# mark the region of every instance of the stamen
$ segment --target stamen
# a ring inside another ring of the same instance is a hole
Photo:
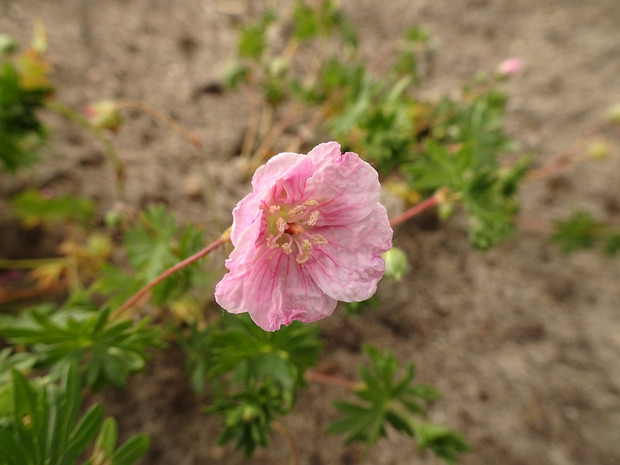
[[[292,252],[292,248],[290,243],[284,243],[286,244],[282,244],[282,249],[283,251],[286,255],[290,255]]]
[[[297,263],[302,264],[306,262],[309,258],[311,254],[312,244],[308,239],[304,239],[301,243],[297,242],[296,243],[298,246],[299,251],[296,259]]]
[[[269,235],[266,241],[268,247],[272,249],[278,247],[277,238],[273,235]]]
[[[289,218],[291,218],[305,211],[307,207],[304,205],[298,205],[290,210],[289,214]]]
[[[310,217],[307,222],[308,226],[312,227],[315,226],[318,220],[319,215],[319,211],[317,210],[315,210],[311,212]]]
[[[271,205],[269,208],[269,213],[273,215],[273,214],[277,213],[280,209],[280,206],[278,205]]]
[[[304,202],[304,205],[311,206],[315,206],[319,204],[318,201],[314,200],[311,199]]]
[[[325,237],[320,234],[313,234],[308,236],[312,237],[311,238],[313,244],[318,245],[323,245],[328,244],[328,242]]]
[[[280,233],[284,233],[286,230],[288,226],[287,222],[281,217],[278,217],[276,222],[276,226],[278,230]]]

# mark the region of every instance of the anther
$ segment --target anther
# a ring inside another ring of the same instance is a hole
[[[318,220],[319,215],[319,211],[317,210],[311,212],[310,217],[308,220],[308,225],[312,227],[313,226],[315,226]]]

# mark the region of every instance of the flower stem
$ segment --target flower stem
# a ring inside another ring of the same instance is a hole
[[[402,223],[411,218],[419,214],[425,210],[439,203],[439,198],[435,195],[415,205],[406,211],[390,220],[390,225],[393,226]]]
[[[126,311],[131,308],[140,303],[143,298],[148,295],[151,289],[171,275],[185,267],[206,256],[212,251],[222,245],[229,240],[224,233],[224,235],[200,251],[169,268],[143,287],[135,294],[131,297],[120,307],[111,314],[111,319],[117,318]]]
[[[306,380],[311,381],[343,387],[349,390],[354,391],[359,388],[359,384],[348,379],[331,375],[325,374],[317,371],[311,370],[306,371]]]
[[[0,269],[25,269],[36,268],[40,266],[65,262],[67,258],[63,257],[52,257],[50,258],[26,259],[4,259],[0,258]]]
[[[116,150],[109,138],[99,129],[95,127],[84,117],[72,109],[61,104],[53,100],[47,100],[45,104],[47,108],[88,130],[101,142],[104,147],[105,154],[112,166],[116,180],[116,194],[119,200],[125,201],[125,188],[124,184],[125,178],[124,168]]]
[[[291,452],[289,464],[292,465],[298,465],[298,451],[294,435],[292,433],[289,428],[277,421],[273,421],[271,425],[277,431],[285,437],[288,441]]]

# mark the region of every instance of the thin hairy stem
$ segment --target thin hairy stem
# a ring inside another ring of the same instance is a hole
[[[62,263],[66,261],[66,257],[49,257],[51,258],[27,259],[6,259],[0,258],[0,269],[27,269],[36,268],[40,266],[48,265],[53,264]]]
[[[140,303],[143,299],[147,299],[152,288],[170,276],[178,271],[204,257],[217,248],[227,242],[230,239],[224,235],[203,249],[191,256],[169,268],[143,287],[135,294],[131,297],[120,307],[111,314],[111,319],[117,318],[125,312]]]
[[[289,465],[298,465],[298,457],[299,455],[297,445],[294,436],[288,427],[277,421],[272,421],[272,427],[282,435],[288,441],[291,453],[290,458]]]
[[[415,205],[406,211],[390,220],[390,225],[394,226],[404,222],[409,219],[419,214],[429,208],[439,203],[439,198],[435,195]]]
[[[326,374],[317,371],[311,370],[306,371],[306,379],[310,381],[343,387],[349,390],[354,391],[360,387],[358,383],[345,378],[335,376]]]
[[[105,154],[112,166],[114,172],[116,183],[116,195],[119,200],[125,201],[125,188],[124,184],[125,178],[124,168],[116,150],[110,139],[106,136],[102,130],[95,127],[83,116],[70,108],[63,105],[53,100],[47,100],[45,104],[47,108],[86,129],[92,133],[103,145]]]

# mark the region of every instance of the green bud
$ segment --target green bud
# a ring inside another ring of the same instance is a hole
[[[12,37],[6,34],[0,34],[0,56],[7,55],[16,51],[18,47],[17,41]]]
[[[452,203],[442,203],[438,205],[438,216],[442,221],[446,220],[451,217],[454,211],[454,204]]]
[[[88,119],[92,126],[98,129],[106,129],[112,131],[116,131],[122,122],[122,118],[119,112],[116,102],[108,100],[102,100],[104,101],[95,102],[89,105],[85,108],[85,112]]]
[[[603,160],[608,158],[611,152],[609,145],[606,141],[602,140],[595,140],[588,145],[587,151],[587,155],[592,158],[600,160]]]
[[[408,268],[408,263],[406,254],[400,249],[396,247],[394,247],[382,255],[383,256],[386,266],[385,276],[393,278],[397,281],[400,281]]]
[[[608,112],[607,113],[607,118],[608,120],[611,124],[620,125],[620,103],[618,103],[609,108]]]

